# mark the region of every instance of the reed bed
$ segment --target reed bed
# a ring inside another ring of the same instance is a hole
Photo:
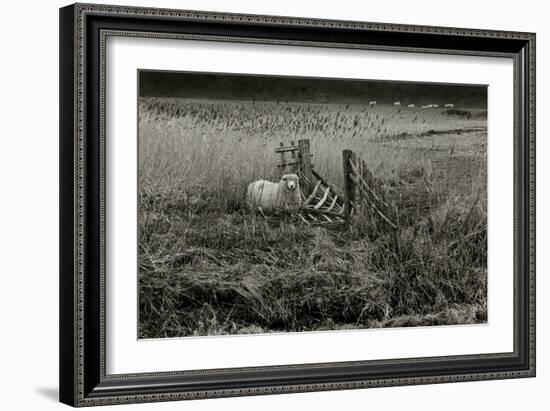
[[[481,323],[487,320],[486,111],[461,108],[458,113],[442,110],[384,106],[303,104],[280,102],[245,102],[141,98],[139,109],[139,255],[140,313],[139,336],[144,338],[406,326]],[[244,196],[248,183],[261,178],[277,181],[281,173],[276,167],[275,146],[308,137],[316,170],[339,190],[342,185],[342,149],[352,149],[366,162],[375,176],[382,180],[392,201],[400,207],[399,245],[396,249],[393,236],[383,231],[373,232],[366,215],[356,214],[347,229],[331,230],[284,221],[275,227],[247,208]]]

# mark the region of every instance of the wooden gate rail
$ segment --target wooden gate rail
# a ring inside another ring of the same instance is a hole
[[[343,199],[329,186],[324,183],[324,179],[318,179],[314,176],[318,173],[312,173],[317,182],[309,181],[305,175],[300,171],[298,173],[300,180],[313,187],[313,189],[307,198],[303,192],[303,203],[299,213],[302,217],[306,216],[308,219],[302,218],[303,221],[311,225],[340,225],[345,223]]]

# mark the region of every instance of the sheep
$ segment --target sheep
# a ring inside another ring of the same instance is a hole
[[[247,203],[252,208],[258,207],[265,210],[276,209],[296,210],[300,208],[302,204],[302,200],[300,188],[299,179],[296,174],[286,174],[281,178],[280,182],[276,183],[264,180],[259,180],[249,184],[247,191]]]
[[[409,109],[410,108],[414,108],[415,106],[415,104],[408,104]]]
[[[401,106],[401,102],[400,101],[396,101],[392,104],[395,106]]]
[[[454,104],[452,103],[447,103],[446,105],[445,103],[445,108],[454,108]]]
[[[376,101],[371,101],[369,102],[370,106],[371,107],[375,107],[377,103]]]

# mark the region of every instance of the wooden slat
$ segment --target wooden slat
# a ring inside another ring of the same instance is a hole
[[[323,185],[330,188],[332,192],[336,195],[341,199],[344,197],[331,185],[323,178],[313,169],[312,168],[312,173],[314,177],[315,177],[322,182]]]
[[[330,189],[331,188],[327,187],[322,198],[321,199],[314,207],[314,209],[319,209],[325,202],[328,197],[330,190]]]
[[[264,213],[261,207],[258,207],[258,209],[261,214],[263,218],[267,220],[267,217]]]
[[[350,159],[350,164],[353,170],[355,175],[358,179],[358,181],[362,182],[367,190],[369,191],[371,195],[385,207],[389,207],[387,203],[386,203],[374,192],[363,178],[358,172],[357,168],[356,167]]]
[[[328,222],[332,223],[333,222],[326,214],[322,214],[322,215],[327,221]]]
[[[277,153],[280,153],[297,151],[300,149],[296,146],[281,146],[275,149],[276,154]]]
[[[312,192],[305,202],[303,206],[307,206],[314,198],[321,184],[321,183],[320,179],[315,186]]]
[[[298,215],[302,220],[303,222],[309,225],[309,222],[303,217],[301,213],[298,213]]]
[[[299,178],[301,181],[305,181],[306,183],[310,183],[309,182],[305,176],[302,172],[298,171],[297,174]]]
[[[312,173],[315,178],[317,178],[317,180],[321,181],[322,185],[329,187],[332,193],[333,194],[337,197],[338,197],[336,201],[336,208],[343,212],[343,205],[342,196],[329,184],[313,169],[312,168]],[[305,181],[308,182],[306,177],[305,177],[303,173],[299,172],[297,173],[300,179]]]
[[[278,164],[278,167],[283,167],[287,166],[300,164],[300,161],[296,160],[292,161],[293,160],[284,161],[286,160],[280,160]]]
[[[317,215],[324,214],[335,217],[341,217],[343,213],[337,212],[332,211],[330,212],[322,210],[319,210],[309,207],[305,208],[302,208],[302,211],[305,213]]]
[[[326,210],[326,211],[330,211],[329,212],[333,210],[334,206],[335,206],[338,199],[338,197],[336,194],[333,198],[331,205]]]
[[[396,229],[397,227],[383,212],[379,210],[373,202],[368,202],[367,200],[367,202],[377,214],[393,228]],[[357,187],[361,190],[362,190],[365,195],[368,195],[363,185],[357,183]],[[351,176],[355,181],[355,176]]]

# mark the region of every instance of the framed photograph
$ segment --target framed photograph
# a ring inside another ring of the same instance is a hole
[[[60,9],[60,203],[61,207],[60,328],[60,401],[81,406],[530,377],[535,375],[535,34],[528,33],[98,5],[76,4]]]

